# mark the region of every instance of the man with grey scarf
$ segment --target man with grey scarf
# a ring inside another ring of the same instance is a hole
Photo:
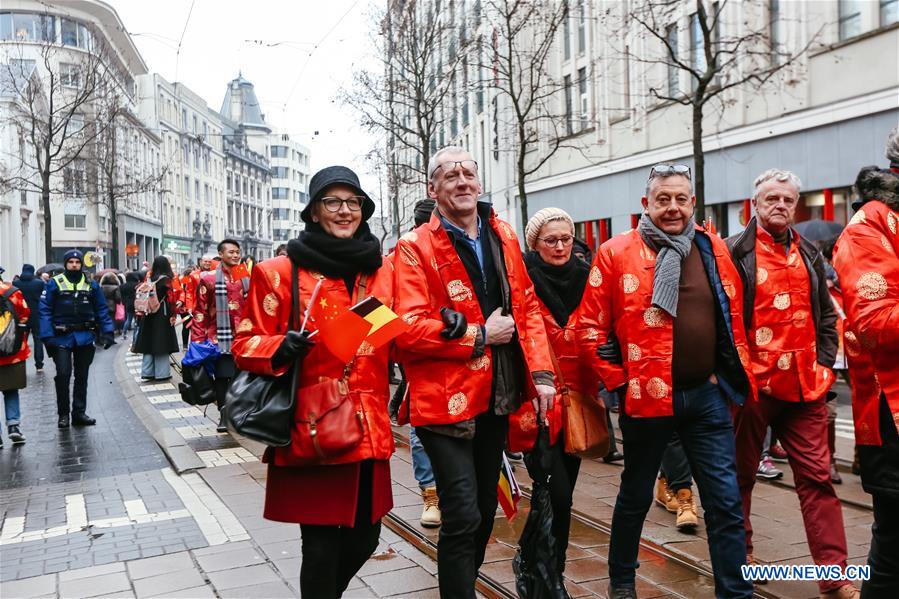
[[[214,271],[208,271],[202,274],[198,284],[191,338],[192,342],[210,341],[217,344],[220,354],[215,367],[215,397],[220,416],[217,432],[226,432],[223,413],[226,394],[236,373],[236,369],[231,352],[231,344],[241,320],[249,284],[249,278],[244,270],[244,276],[235,276],[235,269],[240,263],[241,249],[237,240],[225,239],[218,244],[219,264]]]
[[[637,228],[612,238],[599,248],[590,272],[577,328],[585,358],[608,389],[616,389],[621,399],[620,426],[625,448],[625,463],[613,516],[609,558],[610,598],[636,598],[635,575],[642,526],[653,497],[653,486],[668,440],[676,432],[690,462],[703,504],[717,597],[751,597],[753,584],[743,578],[740,567],[745,563],[745,537],[735,462],[735,447],[729,402],[752,401],[753,385],[748,370],[748,349],[743,325],[740,279],[721,239],[696,225],[690,168],[676,164],[659,164],[651,169],[643,202],[644,211]]]

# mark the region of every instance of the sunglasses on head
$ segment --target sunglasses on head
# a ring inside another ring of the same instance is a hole
[[[655,177],[665,177],[677,174],[685,176],[689,179],[692,179],[690,166],[680,164],[668,164],[662,163],[652,167],[649,177],[651,179]]]

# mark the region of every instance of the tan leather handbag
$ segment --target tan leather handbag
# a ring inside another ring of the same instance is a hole
[[[609,446],[609,433],[605,406],[599,399],[589,397],[580,392],[569,389],[564,380],[561,368],[553,350],[550,345],[550,353],[557,376],[560,383],[560,393],[563,403],[565,452],[583,458],[594,458],[603,457],[608,454]]]

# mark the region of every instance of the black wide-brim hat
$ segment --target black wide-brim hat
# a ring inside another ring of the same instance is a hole
[[[356,194],[364,197],[362,208],[362,221],[368,221],[375,211],[375,203],[361,187],[358,177],[354,171],[344,166],[329,166],[318,171],[311,179],[309,185],[310,202],[301,213],[301,219],[308,224],[312,223],[312,205],[321,199],[325,190],[332,185],[342,184],[353,188]]]

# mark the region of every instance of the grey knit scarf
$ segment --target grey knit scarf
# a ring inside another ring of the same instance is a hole
[[[673,317],[677,317],[677,310],[682,263],[689,254],[695,234],[695,222],[692,217],[682,233],[678,235],[669,235],[657,227],[644,212],[638,224],[638,230],[644,242],[657,253],[653,283],[652,304],[667,312]]]
[[[233,333],[231,326],[230,310],[228,306],[228,284],[225,278],[221,262],[217,267],[215,275],[215,294],[217,341],[219,351],[223,354],[230,354],[233,340]],[[249,283],[249,278],[245,276],[241,281],[243,295],[246,296]]]

